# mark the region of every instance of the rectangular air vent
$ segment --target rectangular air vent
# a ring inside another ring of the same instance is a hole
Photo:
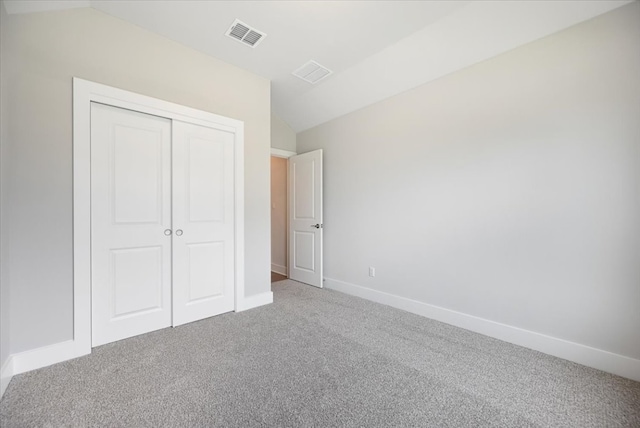
[[[332,71],[316,62],[311,60],[293,72],[293,76],[294,75],[309,83],[314,84],[325,78],[330,75]]]
[[[248,46],[252,47],[256,47],[266,36],[266,34],[257,30],[242,22],[236,19],[231,26],[227,31],[225,35],[238,41]]]

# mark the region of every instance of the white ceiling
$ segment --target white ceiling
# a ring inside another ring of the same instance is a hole
[[[272,80],[272,107],[274,112],[299,132],[553,33],[631,2],[633,0],[479,1],[170,1],[77,0],[72,1],[4,1],[8,13],[22,13],[78,7],[92,7]],[[225,36],[225,32],[236,18],[268,35],[254,50]],[[316,60],[334,73],[314,86],[290,74],[309,60]]]

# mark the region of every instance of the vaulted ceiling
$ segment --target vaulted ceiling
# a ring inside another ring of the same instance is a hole
[[[21,0],[4,2],[8,13],[23,13],[79,7],[92,7],[269,79],[272,83],[272,107],[274,112],[299,132],[548,35],[626,4],[633,0],[481,1],[225,1],[75,0],[69,1]],[[254,49],[224,35],[236,18],[267,35]],[[334,73],[313,85],[293,76],[291,72],[310,60],[315,60]]]

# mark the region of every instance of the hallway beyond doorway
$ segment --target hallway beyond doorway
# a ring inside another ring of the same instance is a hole
[[[287,278],[286,276],[275,272],[271,272],[271,281],[272,283],[284,280],[288,279]]]

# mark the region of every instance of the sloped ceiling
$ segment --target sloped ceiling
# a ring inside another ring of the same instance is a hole
[[[272,80],[272,109],[297,132],[299,132],[492,57],[619,7],[632,1],[561,0],[553,1],[279,1],[131,1],[83,0],[73,1],[22,0],[4,2],[8,13],[26,13],[77,7],[92,7]],[[266,34],[266,38],[254,49],[225,36],[225,32],[236,18]],[[309,60],[314,60],[333,71],[332,75],[313,86],[290,74]]]

